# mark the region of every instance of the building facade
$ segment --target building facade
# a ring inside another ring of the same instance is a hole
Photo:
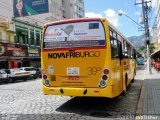
[[[75,10],[76,14],[75,12],[75,18],[80,18],[85,17],[84,6],[84,0],[74,0],[75,2]]]
[[[43,23],[57,21],[65,19],[77,18],[84,17],[84,1],[82,0],[48,0],[48,5],[49,11],[46,13],[33,15],[29,16],[19,17],[14,17],[13,13],[14,13],[13,5],[13,1],[11,0],[0,1],[0,15],[4,16],[8,22],[7,23],[7,24],[0,25],[0,48],[4,49],[6,51],[0,51],[0,69],[14,68],[18,68],[24,66],[29,66],[40,67],[40,51],[41,35],[42,29],[41,27]],[[3,19],[0,18],[1,22]]]
[[[156,17],[157,15],[156,20],[157,34],[157,42],[156,40],[157,44],[157,49],[160,49],[160,0],[156,0]]]

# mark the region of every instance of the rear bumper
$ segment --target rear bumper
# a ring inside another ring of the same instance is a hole
[[[88,96],[93,97],[104,97],[113,98],[112,91],[112,86],[108,86],[105,88],[72,88],[62,87],[64,88],[60,87],[47,87],[44,85],[42,85],[43,91],[44,94],[47,95],[56,95],[71,96],[86,96],[90,97]]]

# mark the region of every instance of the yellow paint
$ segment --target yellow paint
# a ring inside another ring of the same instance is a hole
[[[103,23],[106,34],[106,47],[102,49],[82,49],[73,51],[71,52],[75,52],[78,54],[82,54],[86,52],[88,52],[92,55],[93,55],[92,57],[64,58],[63,57],[59,58],[48,58],[48,54],[60,55],[61,54],[68,55],[69,53],[70,55],[69,50],[65,50],[55,51],[56,50],[43,51],[43,47],[42,49],[41,56],[41,65],[46,71],[46,73],[50,82],[50,87],[45,86],[42,81],[43,94],[48,94],[55,95],[76,96],[86,96],[103,97],[107,97],[112,98],[118,96],[122,91],[126,89],[125,86],[125,79],[126,73],[128,76],[128,82],[129,84],[131,80],[134,76],[135,74],[135,60],[131,60],[127,59],[121,60],[121,66],[120,64],[120,60],[113,60],[111,59],[110,44],[109,27],[108,23],[106,19],[101,19],[102,23]],[[99,88],[98,86],[103,74],[103,70],[106,68],[110,69],[108,81],[106,87],[102,88]],[[70,74],[67,73],[67,68],[76,68],[79,72],[80,73],[74,75]],[[52,75],[48,74],[47,68],[51,65],[54,67],[54,74]],[[74,77],[77,79],[71,80],[70,81],[70,77]],[[96,52],[100,54],[99,56],[94,56]],[[44,28],[43,32],[44,31],[47,25],[46,23],[43,28]],[[87,90],[86,94],[84,94],[85,89],[86,90]],[[59,92],[63,89],[63,93]],[[41,33],[44,35],[44,32]],[[94,92],[94,91],[98,91],[99,92]],[[42,45],[40,46],[43,46],[43,42]],[[125,61],[125,66],[124,64]]]

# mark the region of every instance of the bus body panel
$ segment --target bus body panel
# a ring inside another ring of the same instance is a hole
[[[54,51],[44,52],[43,57],[44,59],[42,64],[43,68],[45,68],[48,72],[49,67],[52,66],[53,66],[53,73],[50,74],[47,72],[47,76],[50,81],[51,81],[50,83],[51,87],[93,87],[97,88],[100,80],[101,79],[103,70],[105,67],[106,56],[109,56],[106,51],[106,49],[91,49],[87,50],[76,50],[73,52],[72,50],[72,53],[86,53],[84,52],[90,53],[90,56],[83,57],[67,58],[57,58],[57,56],[54,58],[48,58],[48,54],[52,53],[53,54],[59,54],[63,53],[65,54],[69,52],[70,51],[59,51],[61,52]],[[77,74],[71,74],[67,73],[67,69],[69,69],[70,68],[74,68],[79,70]],[[45,65],[43,64],[44,62],[45,64]],[[53,61],[55,62],[52,62]]]
[[[104,27],[105,35],[106,46],[88,47],[65,48],[61,49],[60,48],[56,49],[42,49],[41,56],[42,57],[41,61],[41,65],[44,71],[45,71],[43,75],[47,75],[47,79],[50,81],[50,86],[46,86],[44,83],[45,81],[43,77],[42,78],[43,83],[42,86],[44,94],[61,95],[70,96],[86,96],[103,97],[107,97],[112,98],[118,96],[121,92],[126,90],[126,78],[127,80],[127,86],[135,75],[135,60],[125,59],[122,60],[118,59],[111,59],[111,51],[109,27],[109,24],[106,19],[102,18],[104,19],[100,19]],[[97,19],[84,18],[86,19],[66,20],[68,21],[57,22],[49,24],[44,25],[43,34],[45,34],[45,30],[49,25],[66,24],[80,22],[84,20],[86,22],[95,21],[93,22],[100,20],[96,18]],[[105,69],[109,70],[109,74],[107,74],[107,81],[105,87],[99,87]],[[42,41],[42,47],[44,44]],[[43,38],[46,36],[42,36]]]
[[[96,88],[80,88],[64,87],[49,87],[43,86],[43,91],[45,95],[56,95],[71,96],[86,96],[90,97],[88,96],[97,97],[105,97],[112,98],[116,96],[112,94],[113,88],[112,90],[112,86],[107,86],[107,87],[102,89]],[[63,89],[63,93],[61,92]],[[85,92],[86,91],[88,92]]]

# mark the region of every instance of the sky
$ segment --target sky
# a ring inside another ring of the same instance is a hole
[[[104,17],[108,19],[121,33],[127,37],[134,36],[138,36],[144,34],[144,32],[137,24],[132,21],[133,20],[138,23],[139,23],[141,17],[142,19],[142,6],[140,5],[135,5],[135,2],[140,4],[141,0],[84,0],[85,10],[85,17]],[[152,11],[150,12],[149,19],[149,25],[150,29],[153,25],[155,20],[155,0],[151,0],[150,6],[152,6]],[[120,16],[118,16],[118,13],[123,13],[130,17],[132,19],[130,19],[124,15]]]

